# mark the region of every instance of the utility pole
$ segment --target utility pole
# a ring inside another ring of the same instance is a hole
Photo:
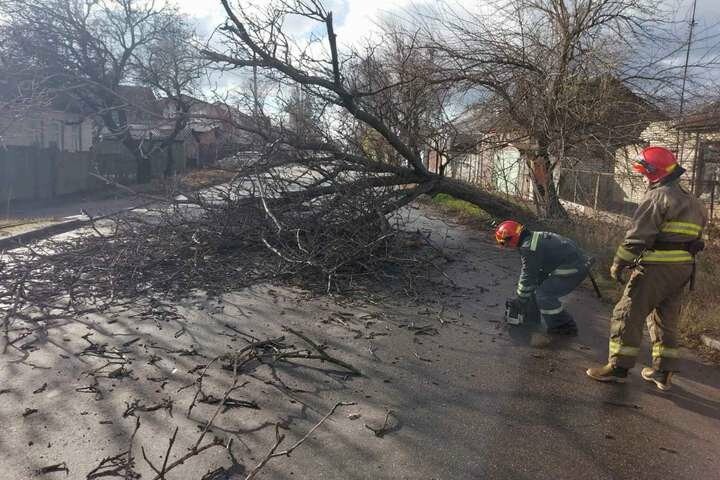
[[[688,71],[689,59],[693,37],[695,22],[697,0],[693,0],[692,14],[691,16],[689,32],[687,44],[686,55],[684,67],[682,84],[680,101],[679,122],[682,122],[684,113],[686,84]],[[676,149],[678,152],[678,161],[681,161],[683,153],[684,143],[680,141],[681,133],[678,128]]]

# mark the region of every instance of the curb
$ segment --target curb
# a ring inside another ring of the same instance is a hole
[[[4,238],[0,238],[0,253],[18,248],[24,247],[27,243],[48,238],[52,236],[78,229],[90,224],[94,221],[102,220],[113,216],[122,213],[145,207],[166,199],[156,198],[134,206],[121,208],[120,210],[99,216],[92,219],[87,219],[87,217],[80,219],[76,218],[62,222],[57,223]],[[212,188],[228,183],[224,181],[216,184],[211,184],[192,191],[194,192]],[[132,192],[136,195],[138,193]]]
[[[91,222],[88,220],[83,220],[75,219],[50,225],[26,232],[0,239],[0,251],[4,251],[22,247],[27,243],[70,231],[77,229]]]
[[[706,335],[701,335],[701,340],[704,345],[710,348],[715,350],[720,351],[720,340],[717,340]]]

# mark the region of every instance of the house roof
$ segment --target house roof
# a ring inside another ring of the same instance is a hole
[[[158,103],[156,97],[151,88],[142,86],[120,85],[117,94],[126,104],[130,112],[142,113],[146,113],[158,116],[162,116],[162,108]]]
[[[572,102],[567,113],[577,116],[577,127],[567,135],[574,136],[576,142],[588,138],[595,142],[600,139],[616,145],[628,144],[636,141],[641,131],[651,122],[667,120],[668,118],[660,109],[647,100],[636,94],[620,80],[609,76],[603,76],[574,86]],[[474,106],[454,123],[460,137],[466,137],[483,133],[508,134],[522,135],[524,130],[505,111],[504,102],[499,97],[491,96]]]
[[[18,79],[0,78],[0,101],[22,105],[29,110],[50,110],[62,112],[81,114],[85,112],[81,104],[68,91],[45,88],[39,85],[31,79]]]
[[[716,101],[705,105],[685,117],[680,121],[675,124],[675,127],[686,132],[720,132],[720,101]]]

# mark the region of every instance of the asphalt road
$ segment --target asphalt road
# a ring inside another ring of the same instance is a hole
[[[129,401],[139,400],[148,406],[168,397],[174,401],[173,416],[165,409],[139,413],[143,424],[135,440],[136,464],[143,479],[155,476],[137,451],[141,445],[157,465],[176,426],[180,429],[173,459],[184,453],[214,408],[200,405],[189,418],[184,414],[194,392],[180,389],[195,379],[188,372],[240,344],[226,325],[262,337],[282,334],[281,325],[289,325],[330,346],[330,352],[364,371],[360,379],[326,371],[327,365],[259,367],[244,379],[250,382],[236,394],[259,403],[260,410],[234,409],[219,415],[212,434],[234,440],[231,448],[239,463],[233,467],[224,451],[210,451],[167,475],[167,479],[200,479],[210,470],[225,468],[212,479],[242,479],[262,458],[275,440],[274,422],[287,427],[287,445],[303,436],[338,400],[356,404],[341,408],[290,456],[271,460],[256,479],[444,479],[720,479],[720,372],[684,350],[683,369],[672,392],[663,393],[641,380],[637,366],[628,385],[597,384],[586,377],[583,370],[605,360],[609,306],[596,301],[589,286],[567,298],[581,330],[579,338],[549,341],[524,328],[508,330],[500,323],[505,296],[512,295],[519,260],[516,254],[495,248],[488,234],[414,214],[410,227],[432,232],[432,241],[444,247],[453,261],[443,267],[451,283],[423,290],[417,298],[370,297],[350,300],[266,285],[227,294],[219,302],[199,296],[173,306],[177,316],[92,315],[61,320],[27,339],[32,344],[21,354],[14,350],[0,357],[0,438],[0,479],[61,478],[83,479],[103,458],[127,450],[136,418],[123,415]],[[89,393],[87,372],[102,366],[105,360],[79,354],[90,344],[81,338],[92,332],[91,340],[127,351],[133,373],[127,378],[105,378]],[[64,461],[71,471],[35,476],[36,469]],[[206,381],[219,395],[229,380],[218,371]],[[389,409],[389,432],[379,439],[365,425],[380,427]],[[422,336],[413,327],[435,327]],[[192,348],[205,357],[182,354]]]

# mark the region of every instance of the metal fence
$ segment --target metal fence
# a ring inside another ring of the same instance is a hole
[[[575,168],[564,168],[555,173],[553,180],[559,197],[570,210],[586,215],[619,220],[631,216],[647,191],[647,184],[642,176],[634,173],[608,172]],[[511,164],[491,164],[490,168],[476,168],[479,162],[475,161],[460,162],[450,170],[452,176],[498,194],[517,199],[531,206],[533,199],[533,189],[528,168],[524,161],[518,160]],[[720,224],[720,169],[710,178],[704,176],[703,180],[695,182],[692,175],[686,174],[681,180],[685,188],[699,197],[705,204],[712,222]]]
[[[97,173],[107,178],[120,183],[134,183],[137,171],[135,160],[130,156],[117,153],[83,152],[71,152],[61,151],[56,148],[44,148],[32,146],[7,146],[0,148],[0,203],[5,204],[16,201],[39,200],[49,200],[59,196],[95,190],[104,187],[102,183],[89,173]],[[172,153],[174,160],[174,172],[182,172],[186,168],[184,152],[180,146],[173,145]],[[165,154],[158,154],[151,158],[152,171],[157,176],[161,176],[165,168],[167,159]]]
[[[566,169],[561,172],[557,186],[560,199],[585,208],[585,212],[593,215],[612,214],[631,216],[647,190],[646,182],[641,176],[634,174],[627,174],[576,169]],[[720,183],[717,173],[714,177],[695,182],[692,177],[681,179],[684,188],[697,195],[706,206],[711,223],[720,223]]]

